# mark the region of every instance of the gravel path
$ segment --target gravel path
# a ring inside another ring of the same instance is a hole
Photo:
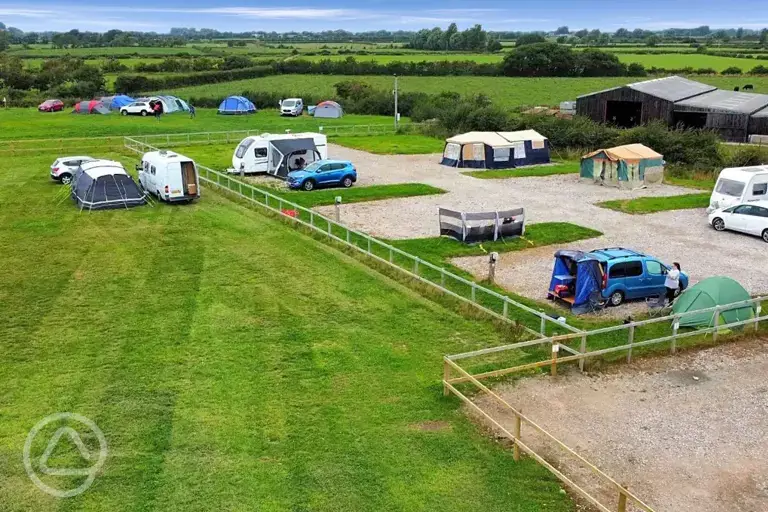
[[[768,293],[768,268],[765,264],[766,244],[759,239],[730,232],[716,233],[709,227],[704,210],[698,209],[663,212],[647,215],[630,215],[598,207],[594,203],[614,199],[626,199],[644,196],[668,196],[692,193],[690,189],[663,185],[634,191],[614,189],[581,182],[576,175],[485,180],[462,175],[460,170],[439,165],[439,155],[377,155],[332,145],[332,157],[352,160],[360,171],[360,185],[388,183],[420,182],[446,189],[447,194],[342,205],[342,222],[380,237],[391,238],[409,238],[439,236],[437,210],[440,206],[460,210],[489,210],[525,206],[528,222],[566,221],[600,230],[606,235],[597,239],[503,255],[497,269],[497,281],[507,289],[537,300],[544,299],[550,278],[554,251],[563,247],[585,249],[619,246],[628,247],[651,254],[668,263],[679,261],[694,283],[710,275],[726,275],[738,280],[752,294]],[[485,276],[487,265],[485,257],[456,259],[459,266],[479,276]],[[334,207],[322,207],[320,211],[331,215]]]
[[[763,453],[768,440],[768,385],[765,380],[768,369],[768,341],[756,340],[746,343],[731,344],[676,357],[641,361],[630,366],[617,367],[612,374],[580,374],[577,370],[556,378],[542,376],[495,388],[496,392],[548,431],[620,482],[625,482],[633,492],[659,512],[754,512],[768,510],[768,460]],[[538,443],[537,436],[530,435],[527,442]],[[609,503],[615,503],[615,497],[611,493]],[[513,425],[505,418],[502,424]]]

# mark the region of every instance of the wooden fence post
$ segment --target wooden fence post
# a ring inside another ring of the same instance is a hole
[[[619,498],[618,503],[617,512],[626,512],[627,508],[627,498],[626,494],[622,491],[619,491]]]
[[[445,269],[441,267],[440,272],[441,270],[441,283],[440,283],[442,288],[445,288]]]
[[[413,271],[413,272],[417,277],[419,274],[419,259],[417,256],[414,260]]]
[[[543,312],[540,318],[540,333],[543,337],[545,335],[546,331],[546,322]]]
[[[580,353],[582,357],[579,361],[579,368],[581,372],[584,372],[586,359],[584,355],[586,352],[587,336],[588,335],[584,334],[581,339],[580,348]]]
[[[634,339],[635,330],[635,326],[631,325],[629,329],[628,339],[629,337],[628,344],[629,346],[627,354],[627,363],[631,363],[632,355],[632,350]]]
[[[371,239],[369,236],[367,239],[367,250],[368,254],[371,254],[371,243],[372,245]]]
[[[473,282],[472,281],[471,288],[471,300],[474,304],[476,301],[476,284]]]
[[[676,353],[676,348],[677,336],[679,328],[680,316],[675,316],[673,320],[673,330],[671,344],[671,353],[674,354]]]
[[[450,380],[451,371],[451,367],[448,363],[448,362],[444,360],[444,364],[443,379],[446,382]],[[443,395],[445,396],[449,396],[450,392],[449,387],[445,384],[444,383],[443,390]]]
[[[716,342],[718,338],[718,337],[720,310],[718,306],[714,311],[713,325],[714,329],[713,332],[713,341]]]
[[[515,461],[519,461],[520,457],[520,451],[519,447],[518,442],[521,438],[521,432],[522,422],[520,414],[515,414],[515,423],[514,432],[515,440],[513,448],[513,457]],[[522,413],[522,409],[518,412]]]
[[[509,304],[507,298],[505,297],[503,301],[503,317],[506,318],[508,317],[508,306]]]
[[[559,344],[553,342],[552,346],[552,350],[551,357],[552,361],[551,366],[551,376],[557,376],[557,358],[559,350]]]
[[[760,317],[761,313],[761,304],[758,302],[756,306],[755,315],[754,330],[758,332],[759,326],[759,322],[757,319]]]

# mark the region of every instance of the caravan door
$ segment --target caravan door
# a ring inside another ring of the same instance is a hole
[[[257,141],[250,149],[251,159],[250,157],[251,164],[250,169],[246,167],[246,172],[261,173],[267,172],[269,168],[268,156],[269,152],[268,142],[264,141]]]

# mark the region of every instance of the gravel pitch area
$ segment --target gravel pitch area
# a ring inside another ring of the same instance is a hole
[[[541,376],[494,388],[504,399],[619,482],[623,482],[641,499],[660,512],[754,512],[768,510],[768,458],[763,454],[768,438],[768,340],[735,343],[674,357],[640,361],[628,366],[619,366],[608,374],[581,374],[576,370],[557,377]],[[548,450],[534,434],[527,437],[524,429],[522,438],[547,454]],[[502,424],[511,428],[513,420],[503,415]],[[615,503],[616,497],[612,492],[606,496],[607,503]],[[485,397],[477,401],[496,411]]]
[[[438,164],[440,155],[375,155],[334,145],[331,149],[332,157],[352,160],[360,171],[360,185],[413,182],[425,183],[445,189],[447,194],[342,205],[342,222],[380,237],[396,239],[439,236],[437,207],[469,211],[501,209],[522,206],[526,208],[527,222],[565,221],[596,229],[604,233],[603,237],[563,246],[552,246],[534,250],[503,254],[497,269],[497,282],[511,291],[538,300],[544,299],[551,274],[554,251],[564,247],[588,250],[614,246],[628,247],[651,254],[668,263],[679,261],[694,283],[710,275],[726,275],[738,280],[752,294],[768,293],[768,268],[765,264],[767,245],[758,238],[729,232],[717,233],[708,225],[706,213],[701,209],[671,211],[645,215],[631,215],[595,206],[598,202],[614,199],[627,199],[645,196],[668,196],[692,193],[690,189],[663,185],[634,191],[602,187],[582,182],[574,175],[483,180],[462,175],[460,170]],[[486,277],[487,267],[486,257],[458,258],[456,264],[478,276]],[[624,314],[646,307],[638,304],[618,310]],[[322,207],[320,211],[331,214],[334,207]]]

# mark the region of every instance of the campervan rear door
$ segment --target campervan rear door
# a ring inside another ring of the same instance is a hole
[[[167,194],[169,199],[177,199],[185,196],[185,192],[184,188],[184,183],[181,170],[181,166],[179,161],[170,161],[165,164],[165,172],[163,178],[164,182],[162,182],[160,186],[167,187]]]
[[[190,161],[180,161],[181,170],[180,175],[182,179],[182,185],[185,196],[197,197],[199,192],[198,185],[197,171],[194,162]]]

